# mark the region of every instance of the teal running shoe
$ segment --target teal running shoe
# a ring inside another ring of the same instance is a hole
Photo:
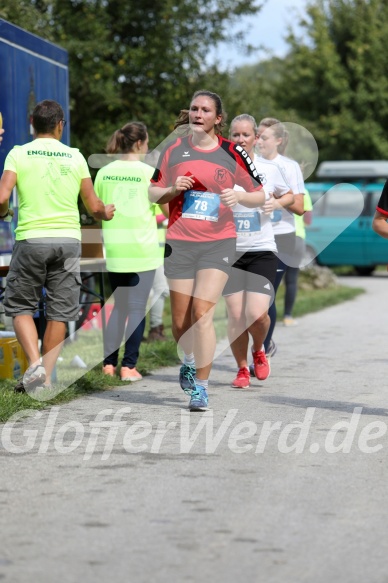
[[[195,388],[195,381],[196,367],[194,366],[183,364],[180,369],[179,378],[179,382],[181,387],[184,392],[190,396]]]
[[[208,406],[208,395],[206,389],[200,385],[196,385],[192,392],[190,401],[189,406],[190,411],[205,411]]]

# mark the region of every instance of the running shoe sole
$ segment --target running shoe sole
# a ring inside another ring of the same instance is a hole
[[[233,382],[232,381],[231,385],[233,388],[238,388],[242,389],[249,388],[251,384],[249,379],[248,384],[247,384],[243,386],[236,384]]]
[[[207,405],[203,405],[197,404],[199,405],[191,404],[190,403],[189,408],[190,412],[202,412],[207,410],[208,409]]]

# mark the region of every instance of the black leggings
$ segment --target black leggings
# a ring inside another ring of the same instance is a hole
[[[274,287],[275,298],[270,307],[268,311],[268,314],[270,318],[270,325],[264,344],[266,353],[268,350],[269,346],[276,323],[277,315],[276,305],[275,300],[277,291],[287,268],[287,267],[279,258],[278,263],[278,269],[275,280]]]
[[[274,287],[275,296],[287,268],[294,261],[293,257],[295,248],[296,237],[295,232],[282,235],[276,235],[275,238],[278,250],[278,264]],[[273,332],[276,324],[277,314],[275,299],[274,300],[270,307],[268,312],[270,319],[270,326],[264,343],[266,353],[267,352],[271,341]]]
[[[295,259],[295,263],[291,266],[287,266],[285,274],[285,297],[284,314],[287,316],[291,316],[296,297],[297,295],[298,287],[299,265],[301,264],[305,251],[305,240],[298,236],[296,236],[295,243],[295,249],[294,253]]]

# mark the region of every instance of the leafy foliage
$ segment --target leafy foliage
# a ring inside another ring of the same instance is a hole
[[[150,136],[150,147],[154,147],[170,133],[179,110],[187,106],[194,90],[205,87],[222,95],[230,119],[245,111],[260,119],[268,115],[303,125],[312,132],[318,143],[321,159],[373,159],[388,158],[388,140],[385,130],[388,124],[388,62],[385,56],[385,46],[388,35],[388,3],[383,0],[310,0],[301,21],[302,33],[288,32],[289,52],[284,59],[273,57],[251,66],[238,67],[233,73],[222,71],[219,65],[206,66],[206,56],[210,48],[228,38],[234,51],[236,46],[244,47],[244,35],[230,36],[231,26],[243,15],[255,15],[265,0],[145,0],[141,3],[127,0],[1,0],[0,16],[67,48],[70,56],[71,114],[72,143],[87,155],[101,151],[113,130],[132,119],[140,119],[147,124]]]
[[[230,38],[230,27],[241,15],[258,13],[262,2],[254,0],[142,0],[26,0],[4,0],[0,15],[10,21],[59,44],[69,51],[70,64],[72,144],[80,148],[85,155],[101,151],[113,130],[132,119],[140,119],[148,125],[151,146],[155,146],[170,133],[180,109],[187,107],[192,93],[203,85],[212,89],[215,78],[223,75],[215,68],[209,76],[204,65],[209,48],[218,42]]]
[[[260,62],[254,65],[244,66],[236,70],[232,76],[227,79],[227,86],[219,87],[220,94],[225,96],[225,102],[227,106],[228,116],[230,122],[234,117],[243,113],[248,113],[254,117],[258,122],[264,117],[273,116],[283,119],[288,119],[286,111],[279,107],[274,92],[274,84],[280,80],[283,73],[283,61],[276,57]]]
[[[305,16],[299,23],[302,32],[297,34],[291,30],[287,37],[289,51],[283,59],[273,57],[253,65],[238,68],[227,78],[216,77],[215,82],[227,105],[229,120],[241,113],[251,113],[257,121],[266,116],[277,117],[283,121],[297,123],[307,128],[313,135],[318,143],[320,160],[334,159],[388,159],[388,139],[385,129],[388,123],[388,62],[385,56],[385,46],[388,35],[388,4],[383,0],[309,0]]]
[[[385,57],[385,48],[388,31],[388,4],[383,0],[318,0],[310,3],[307,9],[307,18],[301,23],[306,33],[301,40],[291,33],[288,38],[291,49],[285,61],[281,77],[275,88],[277,102],[280,107],[293,112],[296,121],[303,121],[317,139],[322,159],[376,159],[388,157],[388,139],[385,131],[388,121],[388,63]]]
[[[0,7],[0,18],[4,19],[20,27],[49,40],[55,39],[51,34],[50,29],[50,19],[49,10],[50,2],[46,0],[38,0],[34,1],[28,0],[20,0],[16,2],[13,0],[2,0]]]

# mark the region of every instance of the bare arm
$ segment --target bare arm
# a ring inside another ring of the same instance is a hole
[[[281,196],[282,197],[277,198],[271,193],[269,199],[265,201],[263,206],[263,210],[265,214],[271,214],[275,210],[285,208],[290,208],[294,201],[294,194],[290,191]]]
[[[4,216],[7,212],[9,207],[9,200],[13,189],[16,185],[17,179],[17,174],[14,172],[9,170],[5,170],[0,181],[0,216]]]
[[[162,212],[165,217],[168,218],[169,216],[169,207],[167,203],[165,204],[163,204],[159,205]]]
[[[376,211],[373,219],[372,226],[373,230],[379,235],[384,238],[388,238],[388,225],[387,221],[388,217],[378,211]]]
[[[265,200],[265,193],[263,189],[262,189],[251,192],[242,191],[238,191],[231,189],[225,189],[221,192],[220,197],[223,204],[228,207],[233,207],[238,203],[249,208],[255,208],[264,204]]]
[[[174,198],[180,194],[180,192],[175,191],[175,187],[171,187],[163,188],[151,185],[148,190],[149,196],[150,201],[158,204],[162,204],[170,202]]]
[[[299,193],[294,195],[294,203],[288,207],[288,210],[300,216],[304,215],[304,195],[303,193]]]
[[[178,176],[176,180],[174,185],[167,187],[159,187],[153,184],[150,185],[148,190],[149,196],[149,200],[160,205],[169,202],[179,195],[183,192],[192,188],[194,184],[193,176]]]
[[[91,214],[95,219],[100,220],[110,220],[113,218],[115,210],[115,206],[112,204],[105,205],[97,196],[94,190],[93,185],[91,178],[84,178],[81,182],[80,194],[83,202],[89,214]]]

